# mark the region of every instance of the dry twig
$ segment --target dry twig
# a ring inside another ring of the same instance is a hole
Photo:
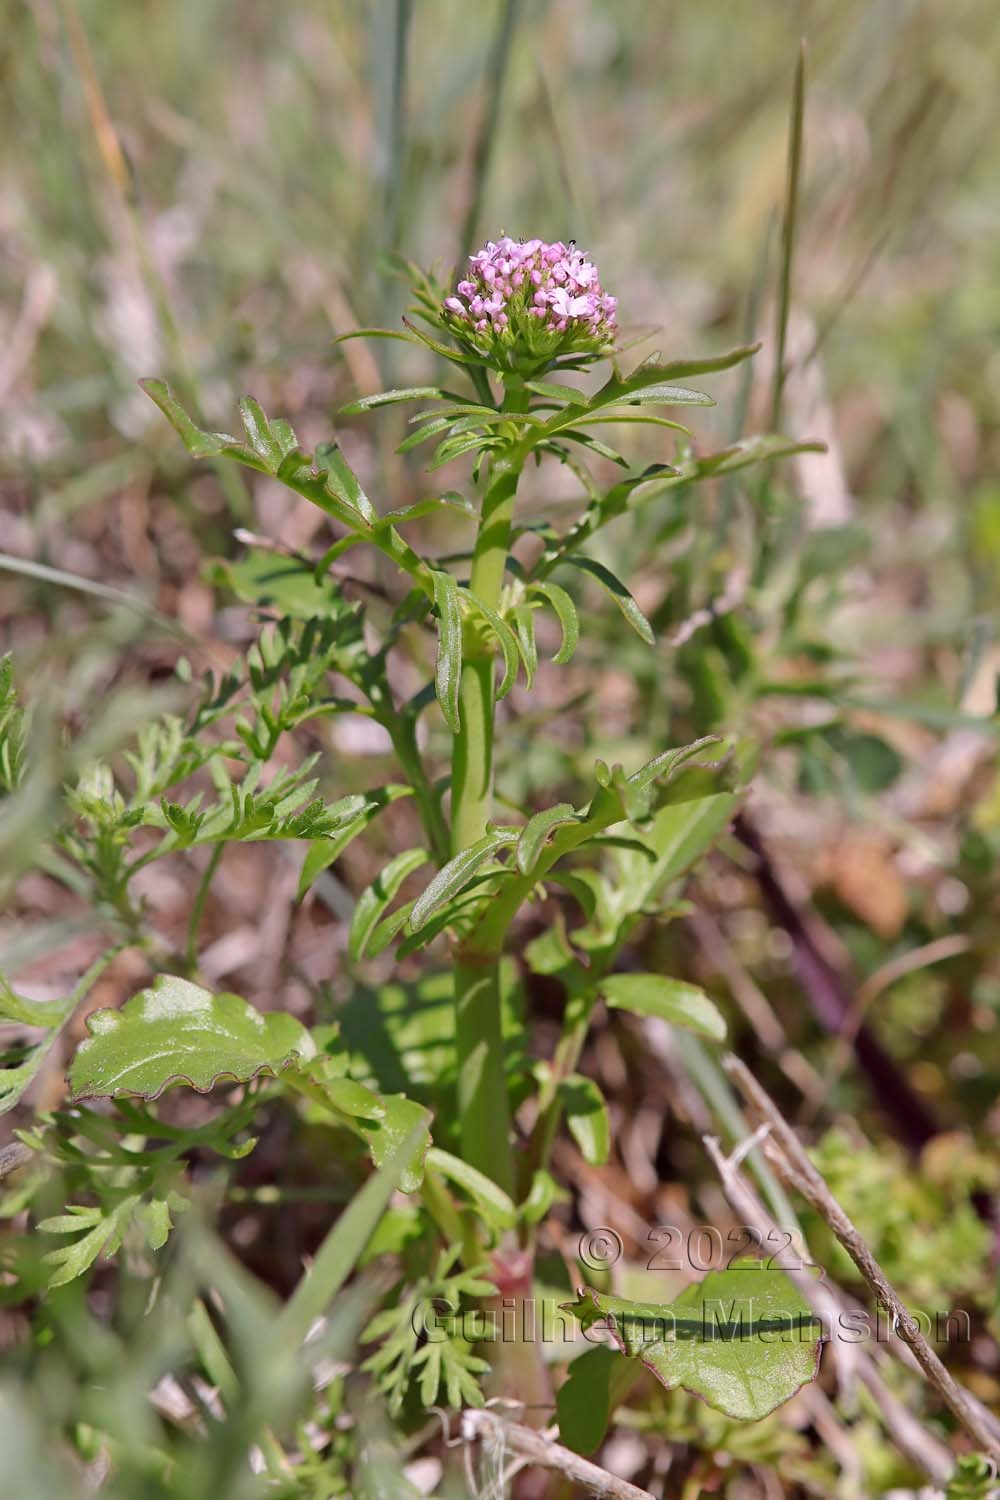
[[[466,1443],[484,1440],[492,1446],[503,1445],[531,1465],[560,1473],[589,1493],[605,1500],[654,1500],[649,1492],[615,1476],[550,1439],[546,1434],[507,1420],[488,1408],[467,1409],[462,1415],[461,1436]]]
[[[983,1454],[1000,1466],[1000,1438],[989,1414],[966,1389],[955,1381],[923,1334],[858,1231],[830,1191],[792,1129],[748,1068],[738,1059],[731,1057],[725,1063],[726,1072],[737,1084],[751,1108],[772,1128],[765,1150],[775,1166],[821,1216],[851,1258],[880,1305],[889,1313],[897,1334],[910,1349],[924,1375]],[[780,1149],[767,1151],[767,1145]]]

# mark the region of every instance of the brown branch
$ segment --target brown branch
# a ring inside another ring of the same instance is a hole
[[[851,1258],[880,1305],[892,1316],[894,1330],[911,1351],[922,1372],[981,1452],[1000,1466],[1000,1439],[990,1416],[969,1391],[957,1383],[924,1336],[867,1245],[810,1160],[796,1134],[747,1067],[738,1059],[730,1056],[724,1064],[727,1074],[735,1081],[754,1112],[771,1127],[765,1151],[790,1183],[823,1219]],[[768,1143],[781,1148],[767,1153]]]
[[[464,1410],[461,1421],[461,1436],[467,1443],[483,1440],[492,1448],[506,1448],[530,1465],[558,1472],[593,1495],[605,1500],[654,1500],[649,1492],[615,1476],[547,1437],[544,1433],[506,1420],[490,1408]]]

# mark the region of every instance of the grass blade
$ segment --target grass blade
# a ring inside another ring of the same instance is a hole
[[[773,431],[778,429],[785,376],[785,357],[801,180],[803,126],[804,114],[806,45],[801,41],[793,86],[789,131],[787,184],[782,231],[781,276],[776,316],[776,348],[771,410]]]

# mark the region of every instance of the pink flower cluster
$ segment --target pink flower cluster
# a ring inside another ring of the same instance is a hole
[[[525,338],[533,351],[543,344],[590,348],[608,345],[615,333],[617,299],[603,291],[595,264],[571,242],[516,241],[504,235],[469,258],[469,275],[458,283],[455,294],[445,299],[444,307],[457,331],[473,336],[473,342],[494,342],[498,336],[505,342]]]

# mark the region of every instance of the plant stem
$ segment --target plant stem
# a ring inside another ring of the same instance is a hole
[[[449,856],[449,835],[442,811],[439,795],[428,779],[417,743],[414,718],[404,713],[393,713],[380,719],[389,734],[400,765],[411,785],[424,829],[430,843],[436,861],[440,865],[446,862]]]
[[[186,966],[189,974],[193,974],[197,971],[198,955],[198,937],[201,920],[209,890],[224,850],[224,844],[219,843],[214,848],[204,871],[191,909],[188,926],[186,949]]]
[[[510,1139],[510,1113],[504,1066],[499,974],[500,945],[485,955],[460,956],[455,965],[456,1042],[458,1111],[464,1158],[512,1194],[515,1188]],[[457,855],[483,837],[493,809],[493,741],[495,696],[493,646],[479,621],[467,619],[463,628],[463,663],[460,687],[460,729],[454,739],[452,769],[452,856]],[[500,607],[517,485],[526,454],[515,428],[507,445],[492,462],[472,560],[470,590],[494,612]],[[520,381],[509,380],[503,409],[515,413],[527,409],[528,397]]]

